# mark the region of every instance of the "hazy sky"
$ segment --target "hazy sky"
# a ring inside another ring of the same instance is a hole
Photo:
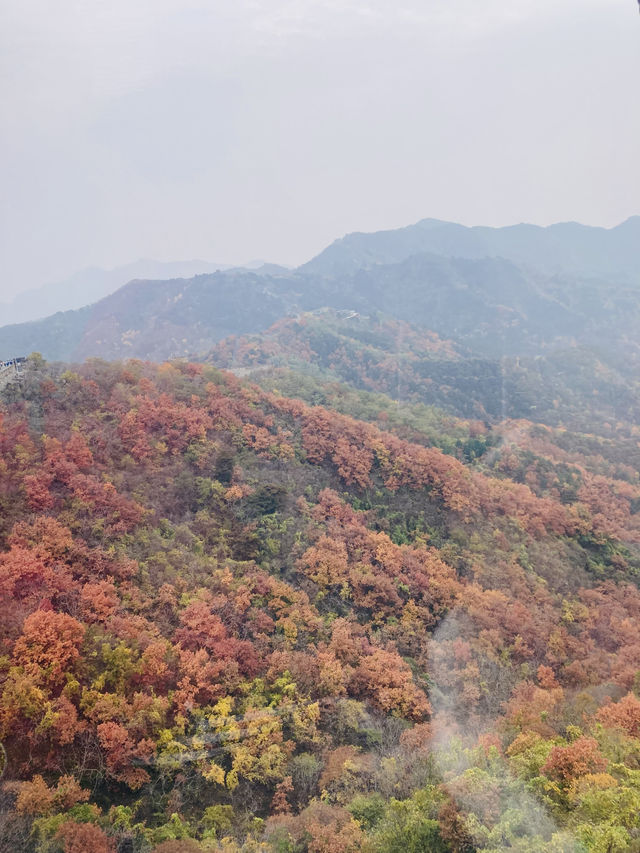
[[[427,216],[474,224],[547,223],[569,219],[610,226],[640,211],[640,23],[636,0],[79,0],[0,0],[0,162],[2,195],[0,299],[91,265],[111,267],[145,256],[165,260],[197,257],[231,263],[260,258],[287,263],[301,263],[344,232],[402,226]]]

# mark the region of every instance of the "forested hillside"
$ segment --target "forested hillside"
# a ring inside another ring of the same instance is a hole
[[[0,330],[1,355],[34,351],[75,364],[48,363],[35,353],[0,393],[0,853],[193,853],[206,850],[233,853],[494,853],[508,849],[557,853],[631,853],[640,849],[640,407],[636,219],[609,231],[568,224],[550,228],[470,229],[430,220],[399,231],[347,236],[300,269],[235,270],[168,281],[134,281],[92,306]]]
[[[212,850],[293,853],[429,851],[634,851],[640,841],[640,640],[640,465],[637,428],[631,422],[607,425],[597,436],[519,420],[461,419],[415,401],[401,409],[380,391],[360,391],[312,377],[301,380],[299,400],[290,373],[264,374],[265,388],[203,364],[92,361],[79,366],[47,365],[34,356],[18,381],[4,388],[0,428],[0,739],[4,745],[0,813],[0,850],[45,853]],[[461,358],[456,347],[432,334],[415,343],[424,358]]]
[[[277,387],[285,382],[291,393],[298,394],[307,383],[339,381],[359,389],[382,392],[399,402],[435,405],[455,415],[494,422],[508,418],[526,418],[555,426],[608,434],[617,423],[635,424],[640,420],[640,391],[631,344],[626,364],[603,342],[598,347],[578,346],[562,348],[544,355],[508,355],[498,358],[475,353],[459,341],[443,339],[433,332],[382,316],[370,317],[351,312],[337,312],[326,309],[279,321],[262,334],[229,337],[217,344],[205,358],[209,363],[245,374],[250,373],[261,383],[265,382],[264,369],[288,369],[296,374],[288,380],[270,373],[267,379]]]

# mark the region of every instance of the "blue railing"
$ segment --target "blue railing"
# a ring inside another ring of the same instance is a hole
[[[26,357],[19,357],[3,361],[0,361],[0,373],[4,373],[13,369],[15,372],[19,372],[20,366],[26,362]]]

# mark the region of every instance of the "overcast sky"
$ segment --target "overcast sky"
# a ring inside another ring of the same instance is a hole
[[[397,227],[428,217],[488,225],[569,220],[611,226],[640,211],[640,22],[636,0],[76,0],[0,0],[0,80],[2,98],[0,140],[2,298],[92,265],[111,267],[143,257],[171,260],[197,258],[236,264],[258,258],[291,264],[303,262],[344,232]]]

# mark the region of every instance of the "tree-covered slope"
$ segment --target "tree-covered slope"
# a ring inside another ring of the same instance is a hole
[[[565,347],[547,355],[488,357],[408,323],[327,309],[282,320],[261,334],[226,338],[205,357],[209,363],[241,373],[252,373],[261,384],[264,369],[289,369],[296,375],[284,381],[279,375],[269,376],[275,388],[284,382],[290,393],[314,378],[325,383],[337,380],[358,389],[381,392],[402,403],[419,403],[439,407],[456,416],[493,421],[509,418],[527,418],[556,426],[607,433],[613,424],[623,421],[632,425],[640,420],[640,391],[632,358],[624,365],[617,354],[584,346]]]
[[[280,290],[274,277],[275,286],[268,287],[271,277],[249,272],[220,272],[191,278],[162,281],[133,281],[96,304],[79,310],[60,313],[40,321],[0,328],[0,350],[3,354],[39,351],[47,358],[65,360],[90,357],[119,358],[130,356],[161,360],[205,351],[228,334],[259,331],[274,322],[287,312],[289,302],[288,289]]]
[[[632,437],[577,436],[520,420],[495,427],[434,416],[424,432],[417,414],[410,427],[380,413],[375,424],[265,390],[201,364],[90,363],[70,369],[32,361],[18,384],[6,386],[0,424],[0,737],[7,754],[1,788],[2,851],[290,851],[294,853],[415,850],[633,850],[638,831],[639,670],[640,473]]]

